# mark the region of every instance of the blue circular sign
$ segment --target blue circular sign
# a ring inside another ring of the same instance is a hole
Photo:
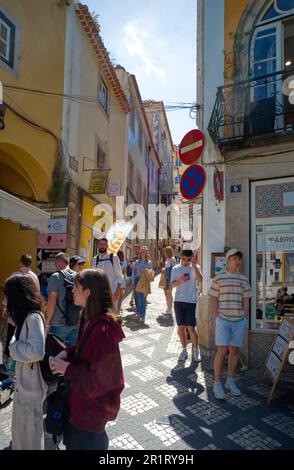
[[[180,188],[182,196],[186,199],[191,200],[196,198],[200,195],[204,188],[206,181],[206,175],[204,169],[199,165],[190,165],[185,171],[182,176],[180,184]]]

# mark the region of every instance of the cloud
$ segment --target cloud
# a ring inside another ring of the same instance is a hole
[[[158,65],[156,63],[152,58],[153,52],[157,57],[159,48],[160,41],[154,39],[148,31],[141,28],[135,24],[130,22],[125,25],[123,29],[124,35],[123,43],[126,48],[129,55],[134,58],[139,58],[144,65],[144,69],[145,73],[149,75],[153,74],[163,81],[165,81],[166,73],[164,69]]]

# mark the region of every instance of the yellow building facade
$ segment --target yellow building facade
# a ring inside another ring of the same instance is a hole
[[[28,0],[24,3],[16,0],[2,0],[0,7],[1,31],[0,36],[0,79],[3,85],[4,119],[5,128],[0,131],[0,190],[17,198],[20,205],[18,215],[22,213],[21,204],[27,202],[33,206],[25,206],[28,215],[31,207],[32,220],[38,212],[33,205],[46,206],[52,182],[52,174],[56,164],[61,133],[63,102],[62,98],[48,93],[63,93],[64,81],[64,49],[67,11],[65,6],[58,5],[56,1],[37,2],[33,0]],[[25,220],[16,216],[13,221],[3,217],[4,209],[0,213],[0,255],[1,261],[0,286],[9,274],[17,269],[20,255],[26,252],[36,254],[38,224],[31,223],[29,214]],[[10,211],[11,216],[18,203],[12,199],[8,202],[8,196],[1,200],[0,207],[11,203]],[[33,90],[41,90],[45,92],[39,93]],[[38,216],[42,216],[41,210]],[[36,229],[32,230],[34,224]]]

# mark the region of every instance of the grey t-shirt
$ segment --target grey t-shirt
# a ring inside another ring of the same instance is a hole
[[[185,281],[180,285],[176,289],[175,298],[175,302],[196,303],[197,299],[196,279],[195,270],[191,265],[186,267],[180,264],[173,267],[171,275],[171,281],[176,281],[185,274],[189,274],[190,278],[189,280]]]
[[[57,299],[57,303],[55,311],[51,321],[51,326],[65,326],[65,320],[63,315],[57,305],[63,310],[63,303],[65,299],[66,291],[64,284],[64,278],[61,272],[56,272],[51,275],[48,283],[47,292],[55,292],[58,294]],[[72,274],[77,274],[69,268],[65,270],[67,270]]]

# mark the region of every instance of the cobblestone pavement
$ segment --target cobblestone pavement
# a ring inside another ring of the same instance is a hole
[[[228,394],[225,402],[216,401],[212,393],[213,375],[208,366],[208,357],[204,355],[201,365],[191,362],[191,352],[185,364],[177,364],[177,358],[181,349],[176,334],[176,328],[171,320],[167,320],[161,315],[165,309],[165,300],[163,291],[157,288],[158,278],[155,279],[145,322],[149,325],[144,327],[135,319],[134,311],[129,305],[129,297],[123,302],[124,331],[127,337],[122,343],[121,348],[126,386],[122,395],[121,409],[117,420],[108,424],[107,429],[110,440],[110,449],[116,450],[131,449],[152,450],[215,449],[263,449],[294,449],[294,404],[293,393],[279,388],[270,406],[265,406],[270,387],[268,382],[263,382],[258,388],[255,375],[249,371],[237,376],[238,383],[243,392],[242,397],[236,398]],[[0,410],[0,448],[6,447],[10,440],[11,404]],[[47,447],[52,448],[47,438]]]

